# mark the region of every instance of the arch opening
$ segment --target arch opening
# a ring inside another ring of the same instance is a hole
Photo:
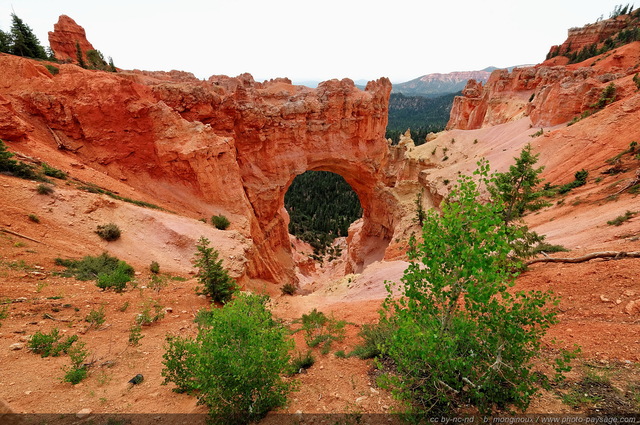
[[[340,174],[329,171],[309,170],[294,177],[288,187],[284,196],[284,205],[288,218],[288,232],[299,240],[308,243],[314,249],[314,258],[319,259],[327,255],[333,259],[340,254],[340,249],[333,245],[336,238],[347,237],[349,228],[352,224],[363,216],[363,208],[358,194]]]

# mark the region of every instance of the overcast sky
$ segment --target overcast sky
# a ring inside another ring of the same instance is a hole
[[[568,28],[595,22],[602,14],[606,19],[620,0],[443,0],[367,0],[182,0],[178,1],[160,0],[0,0],[0,30],[9,31],[12,10],[32,28],[42,44],[48,46],[48,34],[62,13],[68,15],[86,30],[88,40],[107,57],[112,57],[116,66],[127,69],[190,71],[201,79],[218,74],[233,76],[249,71],[257,81],[279,77],[288,77],[295,81],[345,78],[370,80],[385,76],[398,84],[430,73],[475,70],[490,66],[503,67],[542,62],[551,46],[562,43],[566,38]]]

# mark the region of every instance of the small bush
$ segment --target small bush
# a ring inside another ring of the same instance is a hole
[[[56,258],[54,261],[56,265],[63,266],[68,269],[61,273],[64,277],[74,277],[79,280],[84,281],[97,279],[98,275],[102,273],[111,273],[116,270],[120,262],[120,260],[116,257],[111,256],[105,252],[100,255],[95,257],[91,256],[85,256],[80,260],[76,260]],[[133,276],[133,270],[129,273]]]
[[[54,76],[58,74],[59,72],[59,68],[49,64],[45,64],[45,66],[50,73],[50,74]]]
[[[168,280],[167,276],[160,275],[156,275],[154,274],[155,275],[151,275],[151,279],[149,284],[149,288],[150,288],[156,292],[159,293],[163,288],[167,286],[167,282]]]
[[[160,266],[158,262],[156,261],[152,261],[149,268],[150,272],[154,274],[159,274],[160,272]]]
[[[619,216],[612,220],[607,221],[608,226],[609,225],[620,226],[620,225],[634,217],[637,213],[638,212],[626,210],[625,214]]]
[[[98,274],[96,285],[102,290],[111,289],[118,293],[122,292],[126,289],[127,283],[131,281],[134,271],[132,267],[123,261],[120,261],[113,272],[107,273],[103,272],[103,273]]]
[[[68,350],[69,355],[72,363],[70,368],[63,367],[65,374],[63,380],[64,382],[68,382],[75,386],[87,377],[87,369],[83,363],[89,353],[84,347],[84,342],[78,342],[78,344]]]
[[[288,284],[285,284],[280,288],[283,295],[293,295],[295,294],[297,290],[296,286],[290,283],[286,283]]]
[[[198,288],[197,293],[211,297],[216,302],[224,303],[230,301],[237,288],[235,281],[230,277],[228,273],[222,266],[222,260],[218,260],[219,253],[213,248],[209,247],[210,242],[207,238],[201,237],[196,245],[197,251],[194,260],[194,264],[198,269],[197,278],[202,287]]]
[[[29,220],[35,223],[40,223],[40,220],[38,216],[34,214],[29,214],[28,216]]]
[[[133,268],[125,262],[120,260],[105,253],[96,257],[90,256],[86,256],[81,260],[67,260],[59,258],[55,258],[55,264],[68,268],[60,274],[67,277],[74,277],[79,280],[85,281],[90,280],[96,280],[96,285],[102,289],[113,289],[117,292],[121,292],[126,288],[126,284],[132,280],[135,272]]]
[[[550,244],[545,242],[541,242],[533,248],[532,254],[536,255],[543,252],[547,253],[568,252],[569,250],[565,247],[561,245]]]
[[[8,306],[3,306],[5,307],[0,308],[0,328],[2,325],[1,321],[9,317],[9,310]]]
[[[114,241],[120,238],[121,234],[121,231],[117,225],[113,223],[106,224],[97,226],[97,230],[94,232],[97,234],[105,241]]]
[[[40,183],[36,188],[37,193],[41,195],[49,195],[53,193],[54,191],[53,187],[51,185]]]
[[[145,337],[143,336],[141,332],[141,325],[136,323],[129,329],[129,333],[128,344],[135,347],[140,345],[140,340]]]
[[[17,160],[11,159],[15,155],[8,151],[6,146],[2,140],[0,140],[0,173],[6,173],[13,176],[25,179],[44,181],[45,179],[35,171],[34,167]]]
[[[47,176],[63,180],[67,179],[67,174],[64,172],[60,170],[50,166],[46,163],[42,163],[42,167],[43,173]]]
[[[78,338],[76,335],[70,336],[61,341],[61,336],[57,328],[53,328],[49,334],[38,331],[33,335],[29,341],[28,346],[34,353],[39,354],[43,357],[47,357],[49,356],[56,357],[68,352],[72,345]]]
[[[377,324],[367,324],[363,325],[359,335],[363,340],[363,342],[355,347],[352,352],[349,353],[349,356],[355,356],[361,359],[367,359],[381,356],[383,347],[388,343],[394,332],[394,329],[389,322],[383,321]]]
[[[334,341],[342,341],[344,337],[346,322],[337,320],[331,317],[327,317],[323,312],[318,311],[314,308],[310,313],[302,315],[301,319],[294,323],[302,323],[302,327],[296,331],[304,330],[305,334],[305,341],[310,348],[320,347],[322,354],[328,354],[330,350],[331,346]]]
[[[85,321],[89,323],[91,327],[98,327],[104,323],[106,319],[106,315],[104,311],[104,304],[97,310],[93,310],[93,309],[89,312],[85,318]]]
[[[166,352],[163,356],[163,371],[164,383],[174,383],[178,392],[195,391],[199,403],[208,406],[211,422],[221,424],[243,424],[261,419],[269,410],[284,404],[293,384],[282,379],[282,375],[291,370],[289,352],[294,345],[289,338],[287,329],[274,319],[266,306],[267,297],[248,294],[240,294],[221,308],[213,308],[200,317],[202,321],[195,339],[177,336],[167,338]]]
[[[309,349],[305,354],[301,353],[297,353],[297,355],[291,359],[290,364],[291,374],[302,373],[302,371],[311,368],[315,362],[315,358]]]
[[[163,306],[154,300],[149,300],[144,303],[142,312],[137,315],[135,321],[138,326],[148,326],[160,320],[164,317]]]
[[[225,230],[229,227],[230,223],[230,221],[223,215],[215,215],[211,217],[211,221],[214,226],[218,229],[221,230]]]

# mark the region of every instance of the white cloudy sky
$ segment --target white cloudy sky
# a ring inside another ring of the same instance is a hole
[[[326,0],[322,1],[300,0],[106,0],[0,0],[0,30],[10,30],[12,10],[32,28],[43,45],[48,46],[47,34],[62,13],[68,15],[85,28],[89,41],[107,57],[112,57],[117,67],[128,69],[163,70],[177,69],[192,72],[201,79],[216,74],[237,75],[248,71],[258,80],[287,76],[295,81],[347,78],[369,80],[385,76],[396,82],[404,82],[429,73],[484,69],[487,65],[501,67],[542,62],[551,45],[562,43],[566,38],[568,28],[594,22],[603,14],[606,19],[620,0],[437,0]]]

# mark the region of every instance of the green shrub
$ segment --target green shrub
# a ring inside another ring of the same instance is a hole
[[[164,317],[163,306],[154,300],[146,300],[143,306],[143,310],[136,317],[135,321],[138,326],[147,326],[160,320]]]
[[[561,186],[557,189],[557,193],[561,194],[565,194],[575,188],[585,185],[589,174],[587,170],[581,169],[574,174],[574,181]]]
[[[163,356],[163,371],[164,383],[174,383],[178,392],[195,392],[199,403],[208,406],[212,422],[223,424],[243,424],[258,420],[270,410],[285,403],[287,395],[292,388],[292,383],[283,380],[281,376],[290,370],[289,350],[293,348],[287,329],[275,320],[266,306],[267,297],[240,293],[237,298],[220,308],[213,308],[200,317],[201,323],[196,339],[177,336],[167,338],[166,352]]]
[[[41,195],[49,195],[53,193],[54,191],[53,187],[51,185],[45,184],[41,183],[43,184],[39,184],[36,188],[37,193]]]
[[[79,280],[85,281],[90,280],[96,280],[96,285],[102,289],[113,289],[117,292],[121,292],[126,288],[126,284],[131,281],[135,273],[133,267],[115,257],[104,253],[97,257],[87,256],[80,260],[69,260],[58,258],[55,259],[55,264],[66,267],[65,271],[60,274],[66,277],[74,277]]]
[[[156,261],[152,261],[152,262],[150,265],[149,269],[151,273],[156,274],[160,273],[160,266],[158,262]]]
[[[50,73],[50,74],[54,76],[58,74],[59,72],[59,68],[50,64],[45,64],[45,66]]]
[[[355,356],[361,359],[367,359],[381,356],[384,347],[389,341],[395,330],[390,324],[389,322],[383,321],[377,324],[364,324],[358,335],[363,339],[362,343],[354,347],[353,351],[349,353],[349,356]]]
[[[64,172],[60,170],[50,166],[46,163],[42,163],[42,165],[43,173],[47,176],[63,180],[67,179],[67,174]]]
[[[211,297],[216,302],[224,303],[230,301],[234,293],[237,289],[237,285],[222,266],[222,260],[218,260],[219,253],[213,248],[209,247],[210,242],[206,237],[201,237],[196,246],[197,251],[194,260],[194,264],[198,269],[197,277],[199,282],[202,286],[198,288],[197,293]]]
[[[225,230],[229,227],[230,223],[230,221],[223,215],[215,215],[211,217],[211,221],[214,226],[218,229],[221,230]]]
[[[74,277],[79,280],[84,281],[97,279],[98,275],[101,273],[111,273],[116,269],[120,260],[104,252],[100,255],[95,257],[91,256],[86,256],[79,260],[56,258],[54,261],[56,265],[67,267],[65,271],[60,274],[66,277]]]
[[[142,331],[141,325],[136,323],[130,328],[129,333],[128,344],[135,347],[140,345],[140,340],[145,336],[141,334],[141,329]]]
[[[97,226],[97,230],[94,232],[97,234],[105,241],[114,241],[120,238],[121,234],[121,231],[117,225],[113,223],[106,224]]]
[[[11,159],[14,155],[14,154],[8,151],[6,146],[2,140],[0,140],[0,173],[6,173],[20,178],[41,181],[45,180],[42,176],[35,171],[34,167],[17,160]]]
[[[57,328],[53,328],[49,334],[38,331],[31,337],[28,343],[28,348],[37,354],[41,354],[42,357],[47,357],[49,356],[56,357],[68,352],[72,345],[78,338],[76,335],[70,336],[62,340],[60,333]]]
[[[297,288],[294,284],[288,283],[286,284],[285,284],[280,288],[283,295],[293,295],[296,293],[297,289]]]
[[[133,268],[124,261],[119,261],[115,269],[111,272],[103,272],[98,274],[97,279],[96,286],[103,290],[112,289],[116,292],[120,293],[126,289],[127,283],[131,281],[134,274]]]
[[[346,321],[338,320],[328,316],[314,308],[310,313],[302,315],[302,318],[293,323],[301,323],[302,327],[295,332],[302,330],[305,332],[305,341],[310,348],[320,347],[322,354],[328,354],[330,350],[331,346],[334,341],[342,341],[345,334],[345,329]]]
[[[71,360],[71,367],[62,367],[65,373],[63,381],[71,383],[72,385],[76,385],[86,378],[88,372],[86,367],[83,363],[89,353],[84,347],[85,346],[84,342],[79,342],[67,351]]]
[[[93,309],[89,312],[85,318],[85,321],[89,323],[91,327],[98,327],[104,323],[106,319],[106,315],[104,309],[104,304],[97,310],[93,310]]]
[[[9,317],[9,307],[7,306],[5,306],[0,308],[0,328],[2,325],[1,321]]]
[[[290,374],[302,373],[302,371],[311,368],[315,362],[315,358],[310,350],[303,354],[303,353],[298,352],[295,357],[291,358],[290,365]]]
[[[34,214],[29,214],[28,216],[29,220],[35,223],[40,223],[40,220],[38,216]]]
[[[607,221],[608,226],[609,225],[620,226],[620,225],[634,217],[637,213],[638,212],[626,210],[625,214],[619,216],[612,220]]]
[[[386,377],[396,396],[406,401],[414,413],[450,413],[459,405],[473,405],[483,414],[515,408],[524,411],[541,386],[548,387],[551,379],[536,367],[542,348],[542,338],[550,326],[556,322],[556,312],[551,306],[556,300],[551,293],[538,291],[512,293],[509,289],[514,283],[518,265],[511,257],[513,240],[521,236],[502,219],[503,204],[498,199],[486,204],[481,203],[479,184],[470,177],[461,175],[457,185],[441,206],[441,214],[432,209],[427,213],[420,242],[412,238],[409,251],[410,263],[405,272],[400,287],[402,295],[399,299],[390,291],[384,305],[383,323],[393,329],[392,335],[382,347],[383,353],[393,361],[396,373]],[[560,379],[573,353],[563,352],[553,364],[556,379]],[[477,173],[482,183],[487,184],[488,165],[481,162]]]
[[[153,274],[149,283],[149,288],[159,293],[163,288],[167,286],[168,278],[167,276],[163,275],[161,275]]]

